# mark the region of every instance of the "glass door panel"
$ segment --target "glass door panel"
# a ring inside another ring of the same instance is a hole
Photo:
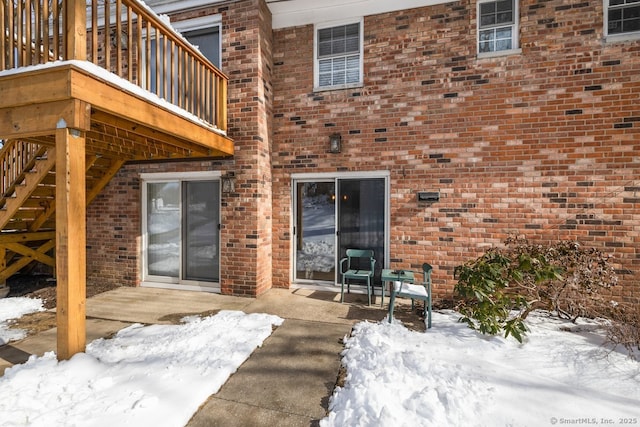
[[[160,183],[147,183],[147,275],[164,276],[177,278],[179,276],[180,260],[180,187],[179,182],[164,182]]]
[[[335,182],[297,182],[296,187],[296,220],[295,235],[296,241],[295,280],[303,280],[329,281],[334,283],[336,263],[335,256]]]
[[[379,280],[381,270],[385,264],[385,181],[382,177],[372,179],[342,179],[338,181],[338,196],[339,200],[338,211],[338,243],[339,247],[338,260],[346,256],[346,249],[373,249],[376,262],[376,276]]]
[[[190,280],[219,281],[219,253],[218,249],[219,235],[219,181],[188,181],[183,184],[183,197],[185,221],[183,238],[184,244],[183,271],[184,279]]]

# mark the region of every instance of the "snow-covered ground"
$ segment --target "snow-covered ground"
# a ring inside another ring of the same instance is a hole
[[[205,318],[189,317],[183,325],[162,325],[144,326],[136,324],[122,330],[112,339],[99,339],[89,344],[85,353],[78,353],[68,361],[58,362],[53,352],[40,357],[33,356],[24,364],[7,369],[0,379],[0,426],[89,427],[137,426],[142,427],[184,426],[202,403],[212,394],[216,393],[229,377],[272,332],[272,326],[283,323],[279,317],[263,314],[246,314],[235,311],[221,311],[217,315]]]
[[[347,369],[346,384],[332,395],[329,416],[320,422],[322,426],[467,426],[640,425],[640,364],[623,353],[605,347],[601,324],[595,321],[565,322],[539,311],[528,317],[530,330],[523,345],[512,339],[482,336],[457,322],[458,316],[454,311],[434,312],[433,328],[423,333],[410,331],[400,324],[360,322],[355,326],[354,335],[346,340],[343,361]],[[224,311],[213,317],[188,319],[184,325],[142,327],[138,324],[124,329],[114,339],[93,341],[84,352],[65,362],[57,362],[53,353],[31,358],[27,363],[9,368],[0,380],[0,426],[99,426],[132,425],[143,427],[183,426],[202,402],[219,388],[282,319],[269,315]]]
[[[411,332],[399,324],[362,322],[356,325],[354,335],[347,340],[343,361],[348,371],[345,386],[336,390],[330,401],[331,415],[321,422],[321,426],[480,426],[635,425],[640,425],[640,365],[626,355],[603,347],[602,327],[596,322],[582,321],[577,325],[554,318],[543,312],[533,314],[527,319],[531,329],[523,345],[512,339],[482,336],[457,321],[460,316],[453,311],[434,313],[433,328],[425,333]]]
[[[39,311],[44,311],[42,300],[38,299],[24,298],[0,298],[0,345],[25,338],[26,332],[20,329],[10,328],[10,322],[26,314]]]

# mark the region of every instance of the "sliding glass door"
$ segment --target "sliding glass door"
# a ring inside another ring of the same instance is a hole
[[[145,182],[144,187],[145,204],[143,225],[144,229],[144,281],[185,285],[196,285],[208,287],[219,281],[219,267],[220,263],[219,244],[220,208],[219,180],[182,180],[176,179],[153,182]]]
[[[380,272],[385,261],[385,179],[377,179],[344,179],[338,181],[339,192],[338,219],[338,259],[343,258],[346,254],[346,250],[351,248],[360,249],[373,249],[376,262],[376,277],[380,277]],[[338,281],[341,281],[341,277],[337,277]]]
[[[294,199],[295,222],[293,231],[295,239],[294,280],[298,282],[322,282],[339,283],[341,279],[339,272],[339,260],[344,257],[348,248],[365,249],[373,249],[375,254],[377,275],[385,264],[386,252],[386,214],[387,186],[385,177],[365,178],[300,179],[294,181],[295,194]]]

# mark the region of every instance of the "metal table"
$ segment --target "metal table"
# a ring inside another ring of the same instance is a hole
[[[411,283],[413,284],[415,279],[413,271],[407,270],[401,270],[383,269],[381,275],[381,281],[383,285],[382,293],[381,306],[383,305],[384,299],[384,295],[386,288],[386,283],[395,281]],[[390,291],[390,295],[392,294]]]

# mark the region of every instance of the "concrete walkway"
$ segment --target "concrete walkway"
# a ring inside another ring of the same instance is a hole
[[[240,426],[315,426],[326,414],[328,403],[336,382],[340,365],[340,353],[343,348],[342,340],[350,331],[354,323],[362,320],[379,321],[386,316],[386,306],[380,309],[379,300],[367,307],[365,294],[347,294],[345,305],[339,302],[339,292],[325,292],[302,289],[287,290],[273,289],[256,299],[235,297],[204,293],[146,288],[124,287],[87,299],[87,342],[110,335],[132,323],[159,324],[177,323],[184,315],[214,313],[223,309],[238,310],[248,313],[267,313],[277,315],[286,319],[222,387],[219,392],[208,399],[190,421],[187,427]],[[11,344],[0,347],[0,372],[15,363],[24,363],[32,353],[39,355],[56,349],[56,332],[54,328]]]

